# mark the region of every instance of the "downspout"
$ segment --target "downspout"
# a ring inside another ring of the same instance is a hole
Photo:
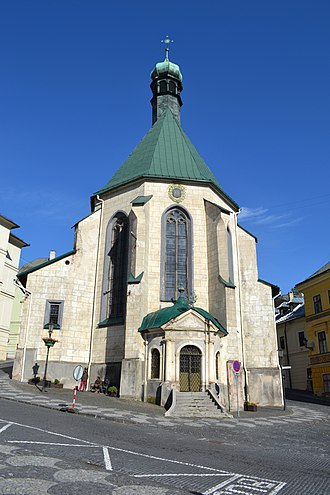
[[[290,366],[290,361],[288,349],[287,335],[286,326],[287,322],[285,322],[284,327],[284,335],[285,339],[286,355],[287,365]],[[289,379],[290,385],[290,389],[292,389],[292,382],[291,373],[291,369],[288,369]],[[282,392],[285,393],[285,392],[286,391]]]
[[[209,361],[208,357],[209,351],[208,341],[209,329],[209,321],[207,318],[204,327],[205,334],[204,337],[205,337],[204,342],[205,350],[205,354],[204,359],[205,357],[204,377],[204,382],[205,386],[203,391],[206,391],[209,387],[209,375],[208,371]]]
[[[244,338],[243,317],[243,313],[241,293],[242,284],[241,283],[240,258],[239,249],[238,233],[237,228],[237,217],[239,212],[233,214],[236,220],[235,225],[236,248],[237,260],[238,285],[239,287],[239,310],[241,330],[241,336],[242,358],[242,366],[244,374],[244,400],[249,403],[249,388],[248,375],[246,365],[245,347]]]
[[[283,385],[283,372],[281,364],[281,359],[279,355],[279,349],[277,350],[278,356],[278,367],[280,375],[281,383],[281,389],[282,399],[284,406],[284,411],[285,409],[285,391]],[[275,314],[275,299],[281,296],[281,291],[279,291],[279,293],[272,298],[273,300],[273,306],[274,316]],[[275,328],[276,336],[277,348],[278,346],[277,336],[277,332],[276,319],[275,321]]]
[[[92,311],[92,315],[91,330],[89,350],[88,367],[88,377],[87,390],[89,389],[90,375],[90,370],[92,362],[92,352],[94,339],[95,323],[95,319],[96,297],[96,291],[98,275],[99,258],[100,248],[100,243],[102,227],[103,223],[104,205],[104,200],[100,198],[98,194],[96,196],[97,200],[101,202],[101,211],[98,236],[97,245],[96,263],[95,266],[94,293]]]
[[[25,338],[23,349],[22,365],[21,374],[21,382],[23,382],[24,378],[25,365],[26,355],[26,349],[28,341],[28,337],[30,322],[31,311],[32,303],[32,292],[27,290],[28,289],[24,289],[24,293],[28,298],[29,296],[29,306],[27,320]]]
[[[149,363],[148,362],[148,342],[147,337],[144,342],[145,348],[145,356],[144,377],[143,397],[143,402],[147,402],[147,380]]]

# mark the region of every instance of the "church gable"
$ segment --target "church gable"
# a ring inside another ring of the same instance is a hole
[[[182,331],[196,331],[205,332],[206,327],[207,323],[205,319],[200,315],[191,309],[187,312],[172,320],[166,324],[161,327],[165,330]],[[219,331],[211,323],[212,329],[214,332]]]

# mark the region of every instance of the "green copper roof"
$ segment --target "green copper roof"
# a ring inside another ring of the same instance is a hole
[[[178,65],[174,63],[169,61],[169,59],[165,58],[166,59],[162,62],[157,63],[151,74],[151,78],[153,79],[162,75],[169,74],[177,78],[182,82],[182,75],[180,71],[180,69]]]
[[[161,309],[155,312],[149,314],[145,316],[139,329],[139,332],[143,332],[149,329],[155,328],[159,328],[171,320],[186,312],[190,310],[195,311],[206,319],[211,321],[224,335],[228,334],[227,330],[222,326],[218,320],[209,313],[201,308],[193,307],[190,306],[184,297],[180,296],[176,302],[173,306]]]
[[[188,137],[182,129],[170,110],[168,108],[157,121],[131,154],[121,167],[104,187],[95,194],[100,194],[141,178],[184,180],[200,182],[211,184],[223,194],[225,194],[218,182]],[[234,206],[238,208],[238,206],[232,199],[225,195],[231,202]]]

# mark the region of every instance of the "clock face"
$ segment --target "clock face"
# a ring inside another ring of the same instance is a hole
[[[168,189],[168,194],[172,201],[174,201],[178,203],[182,202],[185,198],[186,190],[184,186],[182,185],[174,184],[176,185],[170,185]]]

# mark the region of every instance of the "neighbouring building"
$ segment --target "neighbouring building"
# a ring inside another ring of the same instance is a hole
[[[318,395],[330,395],[330,302],[330,261],[314,273],[303,281],[297,284],[295,288],[304,293],[306,322],[306,328],[308,343],[308,347],[310,350],[310,367],[313,392]]]
[[[283,402],[281,376],[278,359],[273,297],[276,292],[274,286],[259,279],[256,255],[256,238],[237,224],[239,206],[225,192],[180,125],[182,75],[179,66],[169,61],[167,46],[165,61],[157,63],[151,74],[152,127],[114,176],[91,197],[91,214],[76,224],[73,250],[20,273],[18,277],[28,294],[24,305],[20,339],[14,367],[14,379],[25,380],[30,379],[33,363],[38,362],[42,367],[47,352],[41,338],[46,336],[50,322],[54,327],[53,335],[58,341],[49,353],[49,379],[59,378],[67,387],[73,384],[72,372],[76,365],[88,366],[91,381],[100,375],[119,387],[121,397],[158,401],[164,405],[176,391],[198,392],[213,389],[226,409],[236,408],[236,387],[232,364],[236,360],[242,363],[238,383],[240,408],[246,399],[262,406],[281,406]]]
[[[283,369],[284,384],[285,388],[311,391],[311,386],[309,362],[309,354],[305,318],[304,295],[294,290],[286,294],[282,295],[276,298],[275,303],[275,309],[278,344],[278,348],[281,366],[286,367],[291,366],[291,369]]]
[[[19,228],[19,225],[4,216],[0,215],[0,360],[5,360],[9,357],[13,357],[14,351],[10,337],[10,328],[11,324],[13,307],[15,299],[15,293],[16,287],[15,282],[18,269],[21,251],[22,248],[28,246],[24,241],[17,237],[12,232],[13,229]]]

